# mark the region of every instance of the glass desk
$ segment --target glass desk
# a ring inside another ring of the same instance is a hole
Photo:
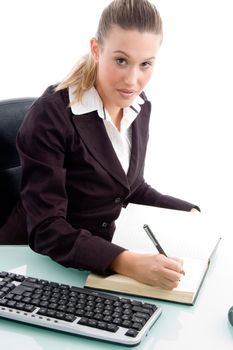
[[[134,348],[140,350],[191,350],[195,349],[218,350],[233,350],[233,328],[227,320],[227,311],[233,304],[233,265],[232,242],[230,237],[223,237],[215,255],[194,306],[187,306],[168,302],[156,301],[163,307],[163,313],[152,328],[144,341]],[[0,319],[0,331],[1,349],[20,350],[49,350],[53,349],[62,350],[120,349],[127,348],[124,346],[103,342],[50,330],[7,320]],[[83,286],[88,272],[72,269],[68,269],[58,264],[47,257],[37,254],[25,246],[0,246],[0,269],[10,271],[78,286]]]

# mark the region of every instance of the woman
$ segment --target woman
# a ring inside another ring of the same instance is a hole
[[[166,288],[173,288],[177,286],[182,272],[182,261],[174,258],[168,258],[160,254],[137,254],[111,243],[115,228],[114,222],[118,217],[121,210],[128,202],[190,211],[195,210],[193,204],[159,193],[144,181],[143,173],[148,135],[148,128],[151,106],[143,91],[152,74],[158,52],[162,39],[162,21],[156,9],[148,0],[115,0],[106,7],[101,16],[96,36],[90,43],[90,54],[83,59],[64,81],[57,85],[49,87],[44,93],[32,106],[18,134],[17,145],[23,167],[21,200],[17,207],[23,220],[26,220],[29,244],[32,249],[48,256],[65,266],[90,270],[99,273],[113,271],[127,275],[145,283]]]

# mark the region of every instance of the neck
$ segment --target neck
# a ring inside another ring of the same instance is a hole
[[[116,107],[116,106],[114,107],[110,105],[108,105],[107,100],[108,99],[105,99],[104,95],[101,90],[97,82],[95,86],[95,87],[101,99],[105,109],[107,110],[114,124],[119,131],[120,131],[121,119],[122,121],[123,113],[123,108]]]
[[[118,111],[109,111],[108,109],[108,112],[114,124],[119,131],[120,131],[122,116],[123,118],[123,109],[119,109]]]

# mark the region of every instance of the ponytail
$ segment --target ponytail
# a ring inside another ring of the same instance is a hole
[[[91,53],[82,57],[82,58],[76,65],[67,77],[56,86],[55,91],[57,91],[68,88],[70,86],[75,86],[75,92],[74,90],[75,97],[75,101],[80,101],[85,91],[89,89],[94,86],[96,80],[97,66],[91,54]]]

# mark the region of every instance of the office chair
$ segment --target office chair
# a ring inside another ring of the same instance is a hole
[[[20,194],[21,172],[20,160],[16,148],[16,138],[17,132],[22,122],[27,111],[35,99],[36,98],[17,98],[0,101],[0,228],[2,227],[8,216],[11,212],[18,199]],[[8,244],[6,237],[2,240],[0,235],[0,244]],[[18,242],[22,243],[19,237]],[[9,239],[11,243],[13,242]]]

